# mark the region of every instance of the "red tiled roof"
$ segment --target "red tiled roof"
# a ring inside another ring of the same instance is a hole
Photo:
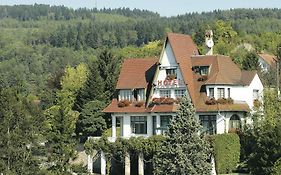
[[[194,55],[199,55],[198,49],[197,48],[191,37],[188,35],[172,33],[168,33],[167,35],[167,39],[170,43],[175,57],[176,61],[179,65],[179,67],[183,76],[184,81],[187,86],[190,95],[192,100],[194,99],[195,95],[194,87],[193,82],[192,71],[191,56]]]
[[[276,65],[276,63],[277,57],[275,55],[265,54],[266,53],[262,53],[257,55],[261,56],[259,57],[261,58],[268,64],[273,67],[277,66]]]
[[[153,57],[155,58],[147,58],[129,59],[125,59],[123,63],[117,83],[116,89],[127,89],[142,88],[146,88],[149,82],[152,81],[155,72],[157,60],[157,58]]]
[[[167,33],[167,41],[170,42],[176,61],[179,65],[179,67],[195,108],[197,112],[218,111],[249,111],[249,106],[245,103],[241,104],[207,105],[205,103],[207,99],[206,93],[204,90],[205,85],[210,84],[248,85],[250,84],[256,74],[256,71],[241,71],[237,65],[232,62],[231,58],[224,56],[213,55],[209,56],[199,56],[198,50],[191,37],[187,35],[171,33]],[[147,79],[145,73],[149,68],[154,75],[155,74],[156,62],[158,62],[154,59],[131,59],[124,62],[121,70],[116,89],[122,89],[145,88],[154,76],[150,73],[151,77]],[[177,104],[169,105],[157,105],[145,107],[137,107],[134,105],[130,105],[126,107],[118,107],[118,103],[116,99],[114,99],[109,106],[104,109],[104,112],[111,113],[132,113],[155,112],[175,112],[178,106]],[[192,69],[193,66],[209,66],[210,70],[207,81],[197,81],[202,76],[195,73]]]
[[[117,99],[113,99],[109,106],[106,107],[103,111],[103,112],[108,113],[146,113],[169,112],[176,112],[178,105],[176,104],[171,104],[153,105],[148,107],[142,106],[143,107],[138,107],[133,104],[128,105],[130,106],[122,107],[118,107],[118,103]]]

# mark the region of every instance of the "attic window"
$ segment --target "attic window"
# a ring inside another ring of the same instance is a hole
[[[196,66],[192,68],[193,71],[198,74],[203,75],[208,75],[209,71],[209,66]]]
[[[177,69],[175,68],[171,68],[173,69],[166,69],[166,75],[168,76],[172,75],[176,77],[174,78],[177,78]]]
[[[200,66],[200,75],[208,75],[209,69],[210,68],[206,66],[202,66],[201,68]]]

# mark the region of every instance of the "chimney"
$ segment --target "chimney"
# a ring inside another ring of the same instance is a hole
[[[213,55],[213,48],[214,44],[213,39],[213,31],[211,30],[206,30],[205,33],[205,37],[206,51],[206,55]]]

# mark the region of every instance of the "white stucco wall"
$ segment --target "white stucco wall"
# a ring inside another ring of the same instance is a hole
[[[256,74],[249,86],[237,86],[219,85],[215,85],[217,86],[211,85],[206,87],[207,91],[207,95],[209,96],[209,88],[214,88],[214,95],[217,100],[217,88],[225,88],[225,97],[227,98],[228,93],[227,89],[230,88],[230,96],[235,102],[236,103],[240,103],[246,102],[252,110],[253,106],[253,100],[254,102],[253,94],[253,90],[259,90],[260,95],[260,100],[262,100],[263,94],[263,86],[257,74]]]
[[[174,56],[171,46],[169,42],[167,42],[166,46],[160,59],[160,64],[158,74],[154,75],[157,77],[154,80],[155,87],[154,92],[152,96],[152,98],[158,98],[160,97],[159,90],[162,89],[170,89],[171,91],[171,97],[174,98],[175,98],[175,89],[185,89],[186,91],[186,86],[183,81],[183,77]],[[166,78],[166,69],[170,69],[168,68],[176,68],[177,70],[177,79],[173,80],[171,81],[173,82],[168,82],[164,83],[164,82]]]

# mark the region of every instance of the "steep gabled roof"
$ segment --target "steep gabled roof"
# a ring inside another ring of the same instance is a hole
[[[116,89],[129,89],[142,88],[146,88],[148,84],[152,79],[154,75],[156,67],[157,60],[158,59],[154,57],[152,58],[147,58],[129,59],[125,59],[123,63],[117,83]]]
[[[168,33],[167,36],[167,41],[169,41],[171,45],[176,61],[179,65],[183,78],[188,90],[192,100],[195,98],[195,94],[193,80],[192,71],[191,56],[194,55],[199,55],[198,49],[197,48],[191,37],[188,35],[173,33]]]

